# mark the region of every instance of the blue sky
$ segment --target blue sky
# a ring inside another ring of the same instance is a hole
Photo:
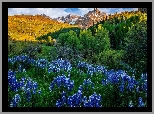
[[[74,15],[84,16],[84,14],[88,13],[88,12],[93,10],[93,8],[8,8],[8,15],[11,15],[26,14],[34,15],[39,14],[47,14],[45,15],[52,17],[50,18],[55,18],[68,15],[69,14],[76,14]],[[121,13],[119,12],[128,11],[137,10],[137,8],[97,8],[101,11],[106,13],[107,14],[114,14],[116,12]]]

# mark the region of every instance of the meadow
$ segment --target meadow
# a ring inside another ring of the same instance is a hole
[[[16,27],[12,28],[13,24],[9,24],[8,47],[8,106],[11,107],[147,107],[147,34],[146,13],[136,12],[125,12],[122,14],[115,14],[109,19],[101,22],[87,29],[83,30],[76,27],[65,24],[55,23],[45,19],[43,24],[36,19],[43,19],[39,16],[33,20],[33,17],[30,16],[30,21],[25,21],[22,16],[20,20],[17,16],[13,17],[9,17],[16,23],[20,23],[20,25],[17,31]],[[34,26],[29,29],[25,29],[32,25]],[[34,34],[42,30],[42,33]],[[24,20],[24,24],[21,24],[22,20]],[[21,25],[26,26],[22,28]],[[40,29],[42,26],[44,29]],[[18,31],[20,35],[19,37]]]

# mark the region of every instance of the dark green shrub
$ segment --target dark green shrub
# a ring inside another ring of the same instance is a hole
[[[138,23],[130,29],[125,38],[125,49],[127,53],[125,56],[125,61],[138,71],[140,72],[147,71],[146,66],[147,68],[147,26],[146,22],[140,22],[142,23]]]
[[[42,49],[41,45],[37,44],[33,44],[27,43],[27,44],[23,46],[22,51],[22,53],[24,53],[33,58],[37,58],[36,57],[38,53],[41,53]]]
[[[95,52],[98,53],[102,52],[103,51],[111,49],[110,48],[110,43],[109,32],[104,28],[103,28],[101,24],[97,26],[99,27],[98,28],[95,35],[95,44],[96,42],[94,49],[95,47]]]
[[[95,39],[93,35],[92,37],[92,33],[91,30],[81,30],[79,36],[80,41],[82,46],[82,53],[84,54],[84,58],[88,58],[88,57],[93,55],[94,50],[95,46],[94,48],[95,44],[95,40],[94,42]]]
[[[114,50],[106,50],[108,51],[104,51],[100,53],[98,54],[100,55],[95,56],[95,60],[96,60],[98,64],[103,64],[101,65],[107,66],[111,69],[118,69],[120,66],[120,61],[123,59],[124,55],[124,51],[122,50],[116,50],[118,51]]]
[[[22,42],[14,41],[10,41],[9,39],[8,44],[8,55],[18,55],[22,53],[22,48],[24,44]]]

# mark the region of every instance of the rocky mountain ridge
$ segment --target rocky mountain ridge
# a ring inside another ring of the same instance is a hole
[[[77,15],[72,15],[70,14],[65,17],[64,16],[52,19],[56,21],[65,23],[78,25],[79,27],[84,29],[89,27],[96,23],[106,19],[107,17],[106,13],[104,12],[102,12],[96,8],[94,10],[90,11],[82,17]]]

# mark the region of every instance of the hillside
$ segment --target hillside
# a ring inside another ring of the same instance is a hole
[[[24,39],[31,41],[35,41],[35,38],[40,37],[38,36],[44,35],[50,32],[51,32],[51,33],[59,30],[63,28],[68,28],[73,27],[73,26],[66,23],[57,22],[52,20],[49,18],[42,15],[34,15],[36,16],[30,15],[15,15],[13,16],[8,16],[8,33],[9,37],[15,40],[26,40]]]

